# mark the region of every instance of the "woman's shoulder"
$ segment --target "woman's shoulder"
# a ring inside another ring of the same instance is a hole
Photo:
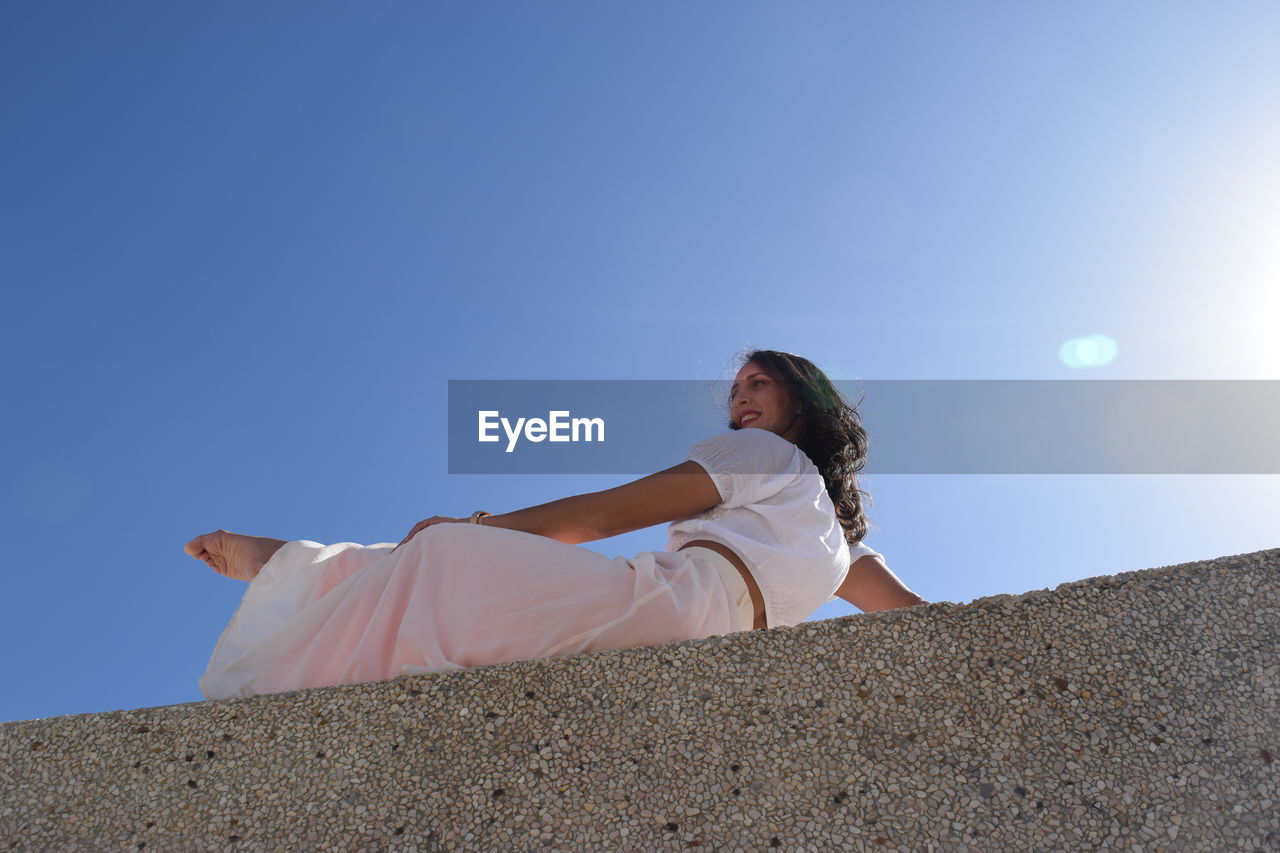
[[[883,555],[866,545],[863,541],[859,540],[858,542],[849,544],[850,558],[850,563],[855,562],[862,557],[867,556],[874,556],[883,559]]]
[[[698,460],[705,459],[724,462],[747,463],[747,467],[763,472],[776,473],[792,469],[802,460],[808,461],[806,455],[790,441],[768,430],[755,428],[747,428],[716,434],[695,444],[689,453],[688,458]]]
[[[739,446],[752,448],[759,447],[763,448],[796,449],[795,445],[788,440],[766,429],[748,427],[715,434],[699,442],[696,446],[710,445]]]

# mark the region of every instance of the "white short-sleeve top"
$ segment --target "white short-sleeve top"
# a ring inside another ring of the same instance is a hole
[[[722,503],[702,513],[673,522],[669,525],[667,550],[674,550],[698,538],[724,543],[743,559],[763,594],[768,628],[798,624],[831,599],[847,574],[852,558],[877,553],[859,543],[851,549],[837,520],[821,474],[806,454],[791,442],[763,428],[746,428],[712,437],[695,445],[686,456],[706,470],[718,489]]]

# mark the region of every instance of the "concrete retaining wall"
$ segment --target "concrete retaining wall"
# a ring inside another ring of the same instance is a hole
[[[0,724],[0,850],[453,850],[736,850],[1280,850],[1280,549],[1069,583],[1052,590],[843,618],[689,642],[244,699]]]

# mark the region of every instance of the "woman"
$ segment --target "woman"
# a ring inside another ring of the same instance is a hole
[[[400,543],[366,546],[249,537],[217,531],[189,541],[184,550],[226,575],[251,582],[242,603],[218,642],[200,686],[207,698],[241,696],[601,650],[656,644],[803,621],[835,591],[859,607],[876,609],[920,603],[860,540],[867,530],[855,477],[865,460],[866,436],[855,414],[819,369],[798,355],[757,350],[747,356],[731,387],[729,432],[696,444],[681,464],[622,486],[497,515],[477,512],[469,518],[435,517],[419,522]],[[576,545],[671,521],[667,550],[611,559]]]

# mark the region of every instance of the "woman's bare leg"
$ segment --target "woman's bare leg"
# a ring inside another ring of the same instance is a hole
[[[278,549],[286,544],[286,540],[229,533],[223,529],[194,538],[183,547],[186,553],[205,562],[222,575],[247,582],[253,580],[265,564]]]

